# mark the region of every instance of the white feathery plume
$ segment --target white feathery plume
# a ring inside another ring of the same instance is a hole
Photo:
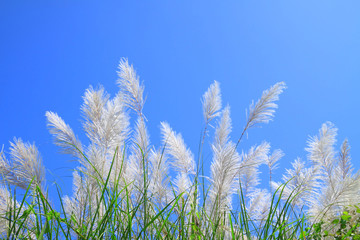
[[[127,137],[129,129],[129,118],[125,110],[123,103],[123,97],[120,93],[113,99],[110,100],[108,95],[101,86],[96,92],[91,86],[90,88],[86,90],[84,97],[84,102],[82,106],[82,110],[85,119],[84,128],[88,136],[92,143],[106,150],[110,149],[114,150],[117,146],[121,147],[124,143],[123,143]]]
[[[77,196],[70,197],[66,195],[65,195],[62,200],[64,205],[64,209],[67,216],[70,218],[70,217],[74,219],[73,223],[75,227],[79,227],[83,225],[88,225],[90,221],[88,216],[87,215],[87,211],[88,203],[85,201],[79,200]]]
[[[124,158],[123,153],[126,141],[128,138],[130,130],[130,120],[128,114],[125,109],[125,106],[123,102],[123,97],[121,94],[117,94],[116,97],[108,101],[105,107],[102,119],[103,133],[107,143],[104,147],[106,158],[106,171],[105,175],[107,176],[108,171],[110,170],[111,162],[114,161],[113,167],[111,173],[111,183],[114,183],[115,179],[122,177],[125,172],[127,164]],[[123,185],[122,181],[119,182]]]
[[[0,177],[4,182],[9,184],[11,185],[15,184],[16,180],[13,174],[12,169],[12,168],[9,162],[6,158],[4,153],[3,150],[0,153]]]
[[[26,190],[32,179],[34,179],[32,185],[34,188],[36,184],[42,188],[45,180],[45,169],[43,165],[42,166],[42,161],[39,153],[35,145],[29,143],[25,143],[20,139],[15,138],[13,143],[11,142],[10,154],[12,158],[13,162],[12,163],[13,171],[12,171],[14,175],[16,180],[14,184]]]
[[[183,172],[179,172],[174,181],[174,185],[175,185],[177,191],[175,196],[170,197],[171,200],[180,195],[181,194],[183,194],[178,207],[177,205],[175,209],[179,212],[183,212],[188,213],[190,212],[192,208],[192,204],[198,205],[198,195],[194,200],[195,189],[192,185],[192,181],[190,178],[189,174]]]
[[[142,116],[142,111],[145,101],[143,95],[144,89],[144,85],[140,81],[132,65],[129,64],[127,59],[123,58],[120,61],[118,74],[119,78],[117,81],[120,87],[120,91],[124,92],[124,99],[127,105],[135,111],[136,111],[139,116]]]
[[[86,193],[86,189],[84,179],[81,177],[77,171],[73,171],[73,197],[65,196],[63,197],[64,207],[66,214],[70,216],[74,215],[77,222],[80,223],[83,218],[84,220],[84,214],[86,213],[86,209],[88,201],[88,197]]]
[[[127,176],[129,180],[129,182],[133,182],[135,189],[137,189],[140,194],[144,191],[144,174],[147,174],[148,158],[150,142],[149,137],[144,120],[141,116],[137,120],[135,128],[135,133],[133,137],[133,143],[131,147],[131,155],[129,156],[129,160]]]
[[[339,155],[344,159],[337,160],[334,148],[336,141],[336,136],[337,130],[332,123],[327,122],[322,125],[318,135],[309,139],[307,151],[309,152],[309,158],[318,169],[319,167],[321,187],[310,197],[309,210],[310,215],[316,217],[321,216],[324,218],[331,219],[347,205],[356,204],[360,195],[359,191],[360,185],[360,175],[359,171],[356,175],[352,176],[351,171],[351,166],[349,152],[349,147],[346,140],[343,144]]]
[[[86,91],[83,97],[84,102],[81,107],[82,113],[83,111],[85,121],[84,121],[83,125],[87,135],[91,142],[100,146],[104,145],[103,140],[104,133],[103,135],[102,117],[104,114],[104,109],[108,100],[109,100],[109,96],[104,90],[102,86],[98,90],[94,90],[91,85]]]
[[[177,195],[184,193],[185,199],[187,199],[187,210],[190,210],[190,204],[191,200],[189,200],[193,198],[194,191],[193,188],[191,188],[192,183],[190,178],[188,174],[181,172],[176,176],[175,182],[174,180],[176,188],[177,186]]]
[[[231,126],[230,109],[228,105],[223,111],[221,118],[215,131],[215,135],[214,144],[212,145],[213,155],[213,160],[211,166],[211,184],[209,195],[209,204],[207,207],[209,212],[216,210],[215,215],[231,209],[232,195],[235,191],[235,182],[239,168],[239,162],[240,158],[237,152],[234,153],[235,144],[229,141],[229,135],[231,131]]]
[[[94,165],[99,166],[99,172],[102,177],[106,178],[110,169],[111,161],[115,160],[111,175],[111,183],[114,183],[115,178],[119,177],[120,171],[125,170],[123,162],[122,151],[129,134],[129,117],[125,109],[123,102],[123,97],[121,94],[117,94],[112,100],[101,86],[99,90],[95,90],[91,87],[85,91],[84,102],[82,106],[82,110],[85,118],[84,124],[84,128],[91,142],[89,149],[87,151],[88,158]],[[91,172],[92,167],[85,162],[81,163]],[[116,149],[118,150],[114,159],[114,156]]]
[[[235,144],[229,142],[224,148],[218,149],[213,146],[213,161],[211,165],[211,180],[212,184],[210,189],[209,196],[210,206],[209,204],[210,212],[214,206],[216,211],[222,212],[230,210],[232,205],[232,195],[236,190],[235,184],[237,178],[237,174],[239,170],[239,162],[240,158],[236,151],[234,155],[234,150]]]
[[[269,169],[269,177],[270,189],[270,193],[272,193],[271,183],[272,181],[272,174],[274,170],[278,168],[278,163],[277,163],[284,155],[284,154],[280,149],[277,149],[272,153],[273,154],[266,159],[266,163]]]
[[[109,168],[111,163],[110,164],[110,159],[107,159],[106,153],[104,150],[93,144],[91,144],[87,149],[86,156],[87,154],[87,161],[82,162],[82,166],[80,168],[84,173],[86,175],[89,177],[98,178],[104,179],[105,180],[108,175]]]
[[[167,204],[171,198],[172,193],[171,192],[168,185],[170,180],[168,175],[169,167],[167,161],[166,155],[162,152],[158,150],[157,152],[152,148],[149,155],[150,169],[151,176],[150,179],[149,190],[154,198],[156,199],[158,203],[163,204]]]
[[[286,200],[290,198],[290,195],[293,199],[291,203],[294,206],[302,207],[305,204],[307,204],[310,197],[319,185],[317,181],[319,177],[318,174],[318,168],[314,167],[306,168],[305,163],[298,158],[292,164],[293,169],[287,169],[285,174],[282,177],[283,183],[271,182],[273,189],[279,189],[277,188],[283,189],[282,199]],[[282,185],[285,184],[285,186]]]
[[[347,139],[345,139],[342,144],[339,156],[339,172],[338,174],[342,177],[340,178],[344,179],[350,174],[351,176],[352,171],[352,167],[350,153],[350,147]]]
[[[335,205],[336,196],[339,191],[337,182],[334,173],[336,166],[334,144],[335,146],[336,140],[337,130],[331,122],[324,123],[319,131],[319,136],[310,137],[308,143],[308,147],[305,149],[309,152],[308,157],[312,162],[314,167],[319,169],[319,185],[321,182],[321,187],[315,191],[313,193],[309,201],[309,208],[308,213],[314,217],[318,217],[320,213],[324,213],[324,217],[328,217],[333,215],[336,210],[334,209],[338,207]],[[331,205],[330,210],[329,208],[327,212],[323,210]]]
[[[219,116],[221,107],[221,96],[219,84],[216,80],[212,83],[208,89],[204,94],[202,98],[202,103],[204,118],[206,123],[210,122],[211,120],[217,116]]]
[[[278,163],[277,163],[284,155],[283,151],[279,149],[274,150],[274,151],[271,156],[270,156],[266,159],[266,163],[270,170],[271,171],[272,171],[278,168]]]
[[[139,158],[142,158],[147,159],[148,154],[149,150],[150,143],[150,139],[146,126],[144,119],[140,118],[139,117],[136,123],[136,128],[133,145],[132,147],[133,152],[137,152]]]
[[[215,137],[214,144],[216,147],[217,148],[224,148],[225,146],[229,141],[229,136],[232,130],[232,125],[230,115],[230,107],[228,106],[226,106],[224,110],[222,112],[221,119],[215,131]]]
[[[244,191],[244,196],[247,197],[255,188],[259,183],[259,176],[258,178],[259,173],[258,169],[261,164],[265,164],[268,157],[270,147],[270,143],[264,142],[258,146],[251,147],[248,153],[242,153],[240,165],[240,180],[241,186]]]
[[[191,210],[191,206],[190,203],[192,203],[194,199],[194,188],[190,179],[190,175],[195,173],[195,165],[194,158],[192,153],[186,146],[181,135],[182,134],[176,134],[171,128],[168,123],[161,122],[161,126],[162,140],[165,147],[165,153],[170,156],[171,156],[172,160],[171,162],[173,167],[178,171],[178,174],[174,182],[174,183],[177,188],[177,195],[184,193],[183,199],[187,199],[185,208],[187,212]]]
[[[82,171],[81,167],[80,169],[73,171],[73,197],[65,196],[63,197],[64,207],[65,211],[68,216],[74,216],[79,228],[81,225],[88,225],[93,219],[95,215],[96,209],[98,205],[98,201],[100,200],[101,190],[97,182],[90,178],[85,175],[81,176],[78,171]],[[96,219],[100,219],[104,213],[104,207],[102,202]]]
[[[7,214],[10,210],[10,208],[14,208],[14,206],[11,206],[14,204],[14,200],[11,197],[11,195],[9,191],[4,185],[0,184],[0,236],[7,233],[9,224],[9,220],[6,219],[8,218]]]
[[[104,109],[102,118],[104,138],[108,142],[107,147],[109,147],[111,151],[110,152],[110,157],[113,157],[114,150],[118,147],[120,151],[124,145],[125,141],[128,137],[130,129],[129,128],[130,124],[130,120],[128,114],[126,113],[125,106],[123,102],[123,97],[121,94],[117,94],[114,98],[108,101]]]
[[[161,126],[162,140],[165,147],[166,153],[170,155],[173,159],[172,164],[177,170],[183,173],[188,174],[195,174],[195,164],[193,155],[191,151],[186,146],[182,137],[180,133],[176,134],[171,128],[167,122],[161,122]]]
[[[17,200],[12,197],[10,192],[8,188],[4,185],[0,184],[0,237],[3,237],[3,239],[9,239],[9,234],[8,236],[9,228],[10,224],[14,224],[9,215],[11,214],[12,218],[15,212],[19,212],[19,216],[23,216],[24,211],[28,209],[27,205],[24,203],[20,209],[21,204]],[[37,239],[34,233],[28,232],[27,233],[26,229],[32,229],[35,225],[35,217],[33,213],[30,213],[25,220],[24,224],[15,225],[13,231],[17,231],[23,233],[29,234],[27,239]]]
[[[246,126],[245,129],[251,128],[252,127],[260,123],[268,123],[273,118],[276,107],[277,109],[277,104],[273,102],[278,101],[280,95],[286,87],[285,83],[283,82],[279,82],[272,86],[270,89],[263,91],[261,98],[254,105],[254,102],[252,102],[249,109],[249,113]]]
[[[263,221],[265,221],[268,216],[270,208],[271,200],[271,196],[270,194],[267,190],[263,189],[262,190],[258,189],[254,189],[254,191],[253,192],[249,194],[249,203],[247,207],[247,212],[252,220],[259,222],[261,226]]]
[[[80,141],[75,135],[73,131],[70,126],[66,124],[62,118],[57,115],[57,114],[50,111],[46,112],[47,121],[47,125],[51,134],[54,136],[55,140],[55,144],[61,147],[64,153],[73,155],[73,156],[81,159],[83,158],[81,154],[82,150],[82,145]]]
[[[333,186],[329,184],[322,187],[320,189],[318,192],[314,192],[310,197],[308,215],[316,219],[318,217],[322,218],[326,220],[332,220],[338,214],[342,212],[345,207],[351,205],[358,204],[358,200],[360,196],[359,192],[360,184],[360,176],[358,173],[356,177],[348,176],[337,183]]]
[[[335,163],[335,153],[334,146],[336,142],[337,128],[330,122],[324,123],[319,131],[319,136],[311,137],[308,142],[308,146],[306,149],[309,153],[308,158],[312,161],[314,165],[321,167],[324,170],[325,176],[323,176],[324,180],[329,181],[331,178],[332,171]]]

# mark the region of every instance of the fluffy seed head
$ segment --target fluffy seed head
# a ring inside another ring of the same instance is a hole
[[[145,101],[143,94],[144,90],[144,85],[140,81],[132,65],[129,64],[127,59],[123,58],[120,61],[118,74],[119,78],[117,82],[120,87],[120,91],[122,91],[124,95],[124,100],[129,107],[136,111],[139,116],[142,116],[142,111]]]
[[[206,124],[207,123],[217,116],[219,116],[221,107],[221,96],[219,84],[216,80],[212,83],[208,89],[204,94],[202,100],[203,112],[205,120]]]
[[[47,125],[51,134],[53,135],[55,140],[55,144],[61,147],[64,153],[70,154],[76,157],[81,158],[82,158],[80,152],[82,152],[82,145],[80,141],[81,140],[78,140],[70,126],[65,123],[64,120],[55,113],[54,113],[50,111],[46,112],[47,121]]]
[[[283,82],[279,82],[274,85],[269,89],[264,91],[262,94],[261,98],[254,105],[254,102],[250,105],[248,118],[247,123],[247,128],[253,127],[254,126],[260,123],[268,123],[273,118],[276,107],[277,109],[277,104],[275,103],[279,98],[279,96],[283,91],[286,87],[285,83]]]
[[[35,145],[29,143],[25,143],[20,139],[15,138],[13,142],[11,142],[10,154],[12,158],[13,162],[13,173],[15,177],[16,181],[14,183],[25,190],[33,179],[32,186],[34,187],[37,185],[41,187],[43,186],[45,179],[45,168],[43,167],[41,158],[39,153]]]

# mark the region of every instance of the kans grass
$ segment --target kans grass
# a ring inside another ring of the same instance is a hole
[[[83,126],[90,143],[85,147],[63,119],[53,112],[46,112],[49,131],[53,135],[55,144],[78,161],[78,166],[73,172],[73,196],[62,196],[60,187],[56,185],[61,207],[57,210],[48,197],[44,166],[36,146],[18,139],[14,139],[7,154],[2,149],[0,157],[0,232],[3,239],[359,239],[360,211],[358,207],[360,192],[360,173],[353,173],[347,139],[343,142],[339,152],[335,151],[336,129],[329,121],[323,124],[318,135],[309,139],[307,148],[309,161],[295,160],[283,176],[282,182],[272,182],[272,176],[284,154],[278,149],[271,151],[269,143],[263,142],[244,152],[238,152],[243,139],[251,128],[267,123],[273,119],[279,96],[286,87],[284,82],[277,83],[263,92],[259,100],[252,103],[247,111],[247,122],[236,142],[232,142],[230,136],[232,128],[229,105],[222,108],[219,83],[214,81],[202,97],[204,124],[198,153],[195,157],[184,142],[181,134],[177,133],[165,122],[161,123],[162,144],[156,148],[150,142],[146,126],[147,120],[143,113],[144,102],[144,87],[134,69],[126,59],[122,59],[119,66],[118,77],[119,92],[112,99],[102,87],[95,89],[91,87],[86,90],[81,108],[84,117]],[[211,173],[206,177],[203,168],[204,145],[210,143],[212,153]],[[268,165],[270,189],[260,189],[259,169],[260,165]],[[135,115],[136,119],[131,119],[130,115]]]

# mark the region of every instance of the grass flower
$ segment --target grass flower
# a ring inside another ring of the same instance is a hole
[[[207,123],[220,114],[219,112],[221,108],[221,96],[219,83],[216,81],[213,82],[208,89],[204,94],[202,98],[203,113],[206,124]]]
[[[85,92],[81,108],[83,116],[83,128],[89,141],[87,145],[82,144],[69,125],[56,112],[46,111],[47,125],[56,145],[60,147],[63,153],[72,155],[80,164],[73,170],[73,187],[71,195],[62,195],[58,188],[61,209],[57,210],[49,200],[45,182],[45,171],[39,151],[34,145],[15,138],[10,144],[9,157],[2,149],[0,156],[0,235],[7,239],[185,239],[319,239],[325,236],[354,233],[360,218],[356,207],[360,196],[360,172],[353,173],[348,140],[343,142],[338,153],[335,149],[337,130],[331,122],[323,123],[318,135],[309,138],[307,149],[309,163],[296,159],[282,177],[282,182],[271,181],[273,174],[284,154],[279,148],[270,153],[270,143],[264,141],[239,154],[238,149],[241,139],[247,130],[262,123],[267,123],[273,119],[279,96],[286,87],[285,83],[279,82],[263,92],[261,98],[249,108],[246,124],[236,144],[231,140],[232,122],[228,104],[223,110],[219,83],[215,80],[201,98],[205,125],[201,136],[197,164],[195,164],[194,155],[185,142],[181,134],[174,131],[167,122],[160,122],[161,146],[156,147],[151,144],[143,110],[145,101],[143,84],[128,59],[121,59],[119,66],[118,77],[119,92],[112,98],[103,87],[94,88],[90,86]],[[260,188],[260,170],[262,165],[268,165],[270,188]],[[210,177],[205,177],[203,157],[211,153]],[[340,216],[342,220],[339,230],[323,231],[322,226],[330,227]],[[206,136],[211,135],[210,152],[205,147]],[[217,118],[213,132],[206,129]]]
[[[279,96],[283,91],[286,87],[285,83],[283,82],[279,82],[274,85],[269,89],[263,92],[261,97],[256,103],[256,105],[253,101],[250,106],[248,116],[247,123],[245,129],[250,128],[255,126],[260,123],[267,123],[273,119],[275,110],[277,107],[277,103],[276,105],[275,101],[279,100]]]

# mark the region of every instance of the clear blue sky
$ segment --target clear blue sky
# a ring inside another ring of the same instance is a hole
[[[69,161],[69,156],[59,154],[46,127],[45,111],[50,110],[58,113],[73,129],[82,140],[86,139],[82,130],[80,108],[84,91],[90,84],[96,86],[101,84],[113,95],[118,89],[115,83],[117,66],[121,57],[127,57],[134,65],[146,87],[147,100],[144,111],[147,117],[152,143],[159,145],[159,122],[166,120],[177,131],[182,133],[186,142],[196,154],[203,123],[200,98],[213,80],[220,81],[224,104],[229,103],[232,111],[233,127],[233,140],[237,139],[245,123],[245,110],[251,101],[260,97],[262,91],[278,81],[285,81],[289,88],[280,96],[279,107],[273,122],[260,128],[250,130],[248,139],[240,146],[240,150],[265,140],[269,141],[273,148],[280,148],[287,154],[282,160],[275,179],[279,179],[284,171],[297,156],[306,159],[306,141],[310,135],[315,135],[323,122],[331,120],[339,129],[338,144],[346,137],[350,140],[352,158],[356,169],[360,168],[359,90],[360,86],[360,1],[303,0],[299,1],[103,1],[39,1],[12,1],[0,0],[0,142],[7,149],[14,136],[36,143],[42,154],[50,186],[53,179],[64,186],[64,193],[71,194],[71,170],[76,164]],[[212,160],[207,153],[205,160],[208,164]]]

